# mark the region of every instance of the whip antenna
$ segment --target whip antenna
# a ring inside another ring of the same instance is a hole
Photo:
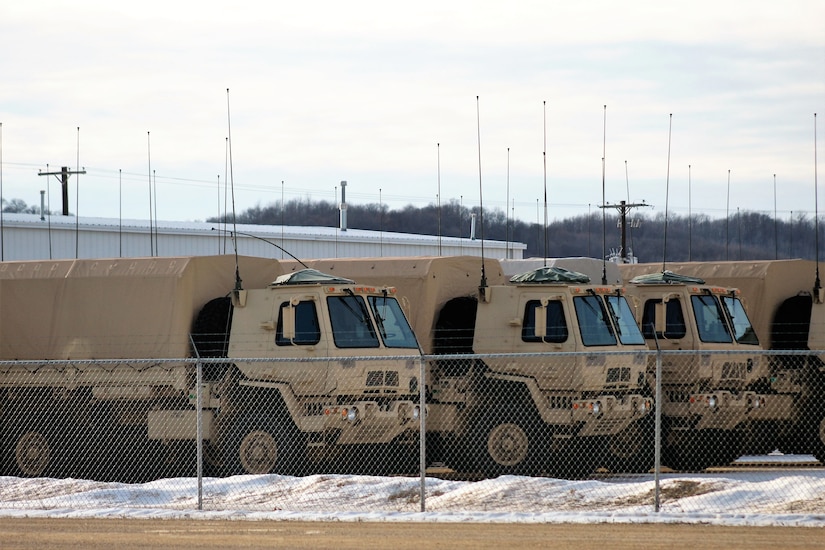
[[[544,183],[544,225],[543,230],[544,252],[543,254],[544,258],[544,267],[547,267],[548,247],[548,237],[547,233],[548,219],[547,204],[548,206],[547,191],[547,179],[546,156],[546,101],[543,101],[543,133],[544,137],[543,146],[543,161]]]
[[[4,254],[5,252],[4,241],[3,206],[3,178],[2,149],[2,122],[0,122],[0,261],[4,261]]]
[[[479,180],[479,214],[481,245],[481,257],[482,261],[481,268],[481,278],[479,290],[483,293],[487,286],[484,258],[484,233],[483,210],[482,178],[481,161],[480,121],[479,95],[477,96],[477,128],[478,150]]]
[[[821,301],[820,296],[821,287],[819,269],[819,239],[818,216],[818,193],[817,170],[817,155],[816,132],[816,113],[814,113],[814,159],[815,191],[815,246],[816,250],[815,254],[816,266],[816,275],[814,287],[814,294],[817,301]]]
[[[603,261],[602,284],[607,284],[606,267],[606,213],[605,209],[606,205],[605,196],[605,180],[606,158],[606,105],[604,105],[603,128],[603,146],[602,169],[602,196],[603,228],[603,249],[602,253]]]
[[[665,217],[664,224],[663,264],[662,271],[663,273],[665,271],[667,238],[668,214],[669,177],[670,166],[671,148],[672,115],[672,112],[669,116],[668,150],[666,183]]]
[[[153,220],[152,202],[153,200],[152,181],[151,156],[151,150],[150,131],[147,131],[147,150],[148,170],[149,186],[148,184],[149,194],[149,219],[150,225],[149,229],[150,241],[150,256],[154,256]]]
[[[231,137],[231,121],[229,95],[229,88],[227,88],[227,119],[228,135],[227,139],[230,180],[232,204],[233,228],[232,237],[235,259],[235,290],[242,290],[242,281],[240,277],[239,270],[237,242],[236,212],[235,207],[234,181],[232,160]]]

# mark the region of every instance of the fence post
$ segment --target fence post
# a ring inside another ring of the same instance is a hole
[[[426,509],[425,495],[426,491],[426,421],[427,417],[426,410],[426,387],[427,383],[426,374],[426,362],[425,357],[421,354],[420,359],[419,388],[419,421],[420,425],[419,436],[419,460],[420,482],[419,492],[420,506],[420,511],[425,513]]]
[[[196,458],[197,480],[198,495],[197,499],[198,505],[198,510],[202,512],[203,498],[203,440],[202,435],[203,431],[202,418],[202,405],[203,401],[202,394],[202,365],[200,355],[190,332],[189,338],[192,348],[197,359],[196,364]]]
[[[196,364],[196,439],[196,449],[198,497],[198,510],[202,512],[203,506],[203,433],[202,410],[203,397],[202,376],[202,364],[199,359]]]
[[[655,421],[654,434],[654,512],[660,512],[660,486],[661,464],[661,446],[662,424],[661,420],[662,402],[661,380],[662,372],[662,353],[656,340],[656,359],[655,382],[655,402],[654,417]]]

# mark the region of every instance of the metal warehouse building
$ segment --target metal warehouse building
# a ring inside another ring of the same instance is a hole
[[[135,257],[227,254],[235,251],[232,236],[236,236],[238,254],[274,258],[311,258],[463,255],[482,256],[482,241],[474,238],[444,237],[362,230],[336,227],[271,226],[192,222],[159,222],[152,224],[147,220],[121,220],[115,219],[4,213],[0,230],[0,252],[3,260]],[[484,257],[503,259],[522,259],[526,244],[500,241],[483,241]]]

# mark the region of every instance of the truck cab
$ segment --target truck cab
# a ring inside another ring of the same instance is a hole
[[[224,326],[230,326],[226,358],[233,365],[214,389],[226,397],[221,404],[224,428],[216,431],[217,443],[225,452],[227,473],[265,473],[292,469],[297,465],[337,458],[356,445],[389,446],[415,453],[418,447],[420,362],[413,358],[419,354],[418,343],[397,300],[395,288],[360,285],[351,280],[308,269],[282,275],[267,287],[233,293]]]
[[[547,472],[568,476],[583,475],[602,465],[614,471],[644,471],[652,465],[651,417],[652,401],[646,382],[646,346],[619,285],[590,285],[588,276],[558,268],[542,268],[513,277],[509,284],[480,288],[477,300],[460,298],[448,302],[440,313],[435,335],[437,353],[482,353],[485,357],[473,360],[450,357],[436,363],[433,372],[434,420],[429,426],[464,451],[449,458],[461,467],[490,474]],[[446,407],[455,407],[459,414],[438,415]]]
[[[769,376],[768,364],[761,355],[762,349],[741,300],[739,290],[704,284],[705,280],[666,271],[632,278],[625,287],[634,304],[637,322],[649,347],[667,352],[662,357],[661,374],[663,415],[666,431],[663,440],[663,462],[672,468],[682,470],[704,469],[709,466],[726,464],[740,455],[746,439],[754,428],[777,412],[764,410],[769,401],[764,392]],[[651,385],[655,384],[655,357],[648,368]]]

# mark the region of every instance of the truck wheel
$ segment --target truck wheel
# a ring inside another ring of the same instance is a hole
[[[60,451],[54,432],[41,427],[26,427],[15,430],[11,441],[11,450],[10,457],[13,462],[11,470],[13,475],[18,475],[24,477],[35,477],[48,476],[56,474],[56,465],[59,461]]]
[[[653,423],[646,418],[633,423],[619,433],[608,438],[605,462],[605,467],[615,473],[644,473],[649,471],[654,465],[655,454],[654,429]]]
[[[516,474],[537,475],[543,471],[538,462],[538,423],[527,410],[511,408],[480,420],[473,443],[474,451],[473,456],[479,457],[479,468],[484,475],[491,477]]]
[[[255,430],[246,434],[241,440],[239,444],[239,459],[241,467],[246,473],[255,474],[266,474],[273,471],[279,459],[279,445],[274,435],[265,430]]]
[[[727,465],[740,456],[741,442],[741,437],[739,433],[713,429],[687,432],[670,432],[667,437],[667,443],[663,452],[663,463],[673,469],[680,471],[700,471],[712,466],[722,466]]]
[[[249,420],[241,420],[236,425],[225,450],[228,454],[225,463],[228,475],[249,474],[289,473],[298,469],[295,437],[290,430],[268,422]]]

